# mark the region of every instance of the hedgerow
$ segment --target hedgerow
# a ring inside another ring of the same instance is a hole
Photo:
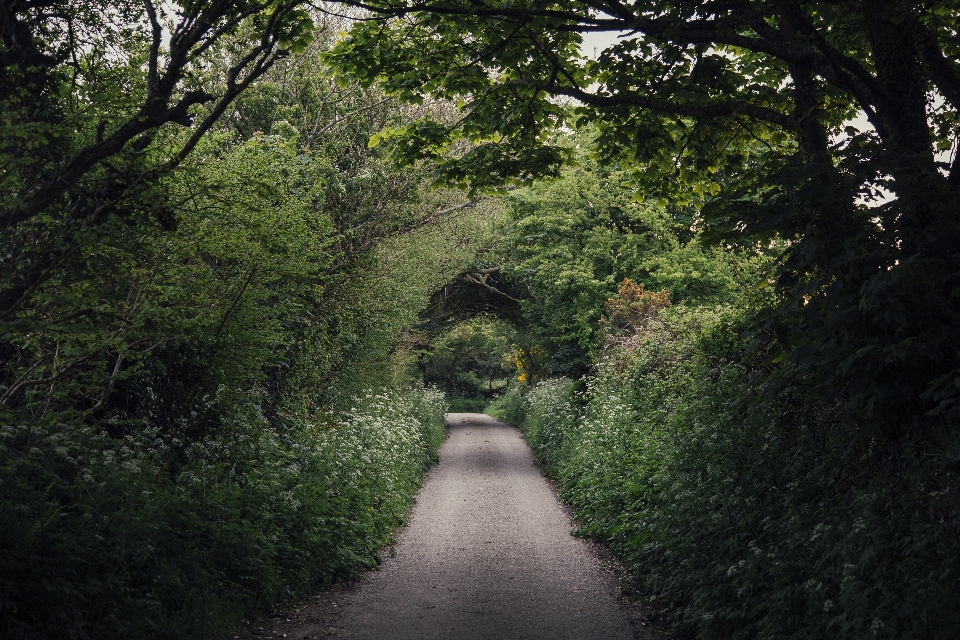
[[[0,430],[0,547],[12,551],[0,555],[0,626],[4,638],[159,638],[212,637],[229,629],[239,617],[379,563],[379,552],[403,518],[444,437],[444,398],[434,390],[414,388],[359,395],[343,419],[297,425],[281,432],[267,422],[253,402],[231,415],[220,432],[188,445],[149,425],[120,440],[94,430],[41,433],[9,425]],[[176,472],[170,467],[173,458],[181,459]]]
[[[443,436],[443,399],[420,385],[410,333],[434,291],[461,271],[487,243],[498,213],[492,200],[465,207],[466,194],[430,189],[426,166],[396,168],[367,143],[371,134],[410,116],[375,90],[340,86],[320,58],[337,31],[331,23],[305,51],[277,59],[175,163],[167,162],[198,129],[165,127],[141,138],[48,203],[42,214],[6,226],[0,240],[0,383],[0,638],[211,638],[234,627],[241,618],[305,593],[307,589],[376,564],[378,551],[398,524]],[[42,161],[52,177],[73,153],[83,157],[97,136],[112,136],[125,108],[108,99],[97,107],[73,90],[115,90],[134,100],[148,72],[135,25],[146,5],[104,13],[74,2],[78,27],[89,17],[101,19],[80,59],[110,50],[110,64],[78,62],[91,76],[50,75],[41,92],[55,109],[34,113],[61,133],[56,152]],[[215,93],[240,42],[211,46],[206,89]],[[44,185],[29,152],[10,177],[36,190]],[[198,123],[218,116],[201,105],[193,106]],[[8,143],[22,123],[1,124]],[[15,201],[30,190],[8,189]]]
[[[747,384],[762,362],[743,344],[741,312],[691,311],[679,307],[666,311],[620,354],[603,358],[582,392],[573,381],[544,380],[511,402],[522,404],[519,423],[546,470],[559,480],[564,498],[576,508],[580,534],[606,542],[626,562],[631,584],[649,597],[671,601],[678,634],[698,638],[955,638],[960,632],[960,553],[960,503],[955,476],[934,461],[955,444],[946,431],[890,440],[874,432],[851,438],[835,427],[842,413],[829,403],[813,403],[800,387],[807,381],[795,373],[792,384],[768,389]],[[752,390],[754,401],[744,400],[744,389]]]

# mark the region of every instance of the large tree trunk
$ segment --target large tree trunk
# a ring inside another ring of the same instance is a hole
[[[884,220],[885,224],[897,229],[901,253],[906,258],[916,255],[939,258],[949,257],[958,248],[957,235],[958,210],[956,196],[947,178],[939,172],[935,162],[927,114],[927,79],[920,57],[920,48],[914,37],[916,30],[913,19],[888,0],[875,0],[867,4],[869,32],[878,81],[884,92],[877,100],[877,113],[883,125],[884,156],[881,160],[884,168],[894,177],[893,188],[899,201],[894,220]]]

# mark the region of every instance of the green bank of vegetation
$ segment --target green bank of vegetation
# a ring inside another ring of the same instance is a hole
[[[958,568],[955,478],[935,464],[950,436],[921,442],[902,440],[895,452],[874,441],[852,443],[836,433],[837,409],[804,402],[796,389],[786,388],[763,402],[738,407],[746,381],[759,365],[744,354],[736,313],[695,313],[676,307],[652,322],[630,348],[617,347],[588,380],[545,379],[522,394],[506,396],[492,412],[520,424],[545,469],[559,481],[564,499],[577,508],[578,534],[606,542],[627,564],[627,585],[641,596],[674,604],[672,618],[681,637],[716,638],[950,638],[958,630],[956,572]]]
[[[957,476],[942,465],[945,452],[957,446],[956,434],[945,421],[928,430],[923,438],[852,438],[841,430],[842,405],[810,399],[808,379],[796,368],[771,383],[769,354],[749,348],[750,317],[765,301],[733,275],[755,272],[755,256],[730,269],[737,257],[729,256],[713,262],[718,288],[685,298],[644,287],[643,282],[662,284],[657,273],[637,268],[637,284],[625,279],[601,303],[581,290],[609,285],[611,273],[594,264],[589,277],[570,287],[552,280],[540,284],[587,302],[580,310],[601,316],[582,325],[594,329],[587,373],[568,377],[549,374],[549,358],[532,384],[516,384],[486,409],[490,414],[520,426],[545,471],[559,482],[562,498],[576,508],[577,534],[604,542],[625,562],[624,587],[638,597],[671,604],[676,633],[683,638],[950,638],[960,626],[955,604],[960,593],[955,576],[960,567],[957,538],[960,510],[955,499]],[[704,267],[697,252],[673,261],[675,277]],[[528,228],[534,217],[527,212],[518,228]],[[567,235],[568,250],[580,244]]]

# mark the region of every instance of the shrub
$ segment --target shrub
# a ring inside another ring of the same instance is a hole
[[[357,396],[353,409],[340,422],[303,424],[280,431],[265,421],[256,404],[230,416],[225,431],[188,445],[146,427],[121,440],[91,430],[40,434],[10,425],[0,432],[0,635],[6,638],[210,637],[229,629],[241,616],[378,563],[378,554],[404,517],[426,469],[432,464],[445,433],[443,396],[433,390],[406,389]]]
[[[527,441],[536,454],[543,468],[552,475],[556,473],[558,458],[564,451],[565,439],[576,433],[579,410],[575,403],[575,384],[571,381],[562,378],[543,381],[531,387],[523,399],[524,406],[523,417],[519,424],[526,437]]]
[[[489,415],[497,419],[519,426],[524,424],[526,413],[526,405],[523,398],[521,385],[515,382],[510,382],[502,395],[494,400],[486,407],[485,412]]]
[[[538,456],[559,480],[564,498],[576,507],[581,534],[604,541],[626,561],[633,582],[651,596],[672,601],[679,633],[700,638],[954,638],[960,631],[960,555],[957,551],[960,517],[956,478],[935,463],[940,451],[951,446],[946,425],[931,445],[929,436],[889,441],[867,436],[851,441],[836,425],[840,411],[830,404],[811,404],[797,388],[805,381],[795,373],[793,384],[769,390],[753,389],[754,402],[743,402],[744,391],[758,364],[740,339],[740,316],[734,313],[692,312],[676,307],[663,313],[632,347],[631,366],[620,373],[615,365],[601,363],[582,394],[564,381],[543,382],[526,394],[524,427]]]

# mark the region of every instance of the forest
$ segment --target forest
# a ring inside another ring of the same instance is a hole
[[[445,411],[485,412],[516,425],[576,515],[577,535],[603,543],[624,565],[623,591],[665,608],[676,638],[956,638],[960,632],[960,75],[960,2],[953,0],[416,0],[118,0],[0,0],[0,638],[227,638],[240,621],[380,565],[445,437]]]

